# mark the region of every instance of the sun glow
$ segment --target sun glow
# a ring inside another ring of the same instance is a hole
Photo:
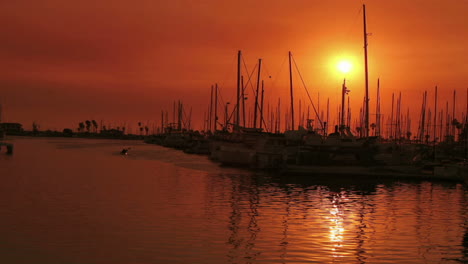
[[[349,61],[343,60],[338,62],[337,67],[339,71],[345,74],[350,72],[352,69],[352,65]]]

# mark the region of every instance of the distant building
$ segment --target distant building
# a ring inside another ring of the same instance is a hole
[[[18,123],[0,123],[0,130],[3,130],[6,134],[10,134],[14,135],[15,134],[19,134],[23,133],[24,129],[23,130],[22,124]]]

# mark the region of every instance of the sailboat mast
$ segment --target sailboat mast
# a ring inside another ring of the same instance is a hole
[[[328,134],[329,117],[330,112],[329,103],[329,98],[327,98],[327,115],[326,119],[327,121],[325,127],[325,136],[329,135]]]
[[[420,140],[422,144],[424,142],[425,130],[426,112],[426,105],[427,91],[425,91],[423,95],[423,101],[422,108],[421,121]]]
[[[342,90],[341,114],[341,120],[340,129],[344,129],[346,127],[345,120],[345,97],[347,88],[346,87],[346,79],[343,80]]]
[[[188,125],[187,129],[190,130],[191,130],[192,116],[192,106],[190,109],[189,116]]]
[[[243,127],[246,127],[245,109],[245,102],[244,85],[244,78],[245,77],[241,76],[241,90],[242,106],[242,115]]]
[[[214,131],[218,130],[217,129],[218,113],[218,108],[217,110],[218,102],[218,86],[216,82],[215,87],[215,95],[214,112]]]
[[[320,123],[322,119],[323,121],[323,115],[320,119],[320,93],[318,93],[317,100],[317,106],[318,118],[316,118],[316,121],[320,121]],[[323,128],[323,124],[319,124],[322,125],[322,129]],[[318,128],[318,125],[317,126]]]
[[[390,139],[394,140],[393,134],[394,136],[393,132],[393,130],[394,122],[393,124],[394,110],[394,93],[392,93],[392,104],[391,109],[390,126]]]
[[[214,88],[212,84],[211,86],[210,101],[209,111],[208,126],[210,131],[212,127],[212,120],[213,104],[213,96],[214,90],[213,90]]]
[[[455,116],[456,100],[456,90],[454,90],[453,94],[453,98],[452,115],[452,121],[449,122],[452,124],[452,133],[454,140],[456,136],[455,129],[456,129],[455,124],[453,121],[455,121]]]
[[[176,120],[176,116],[175,118],[176,114],[176,103],[174,100],[173,105],[173,119],[172,126],[175,126]]]
[[[181,104],[180,100],[179,99],[178,104],[177,120],[177,130],[181,130]]]
[[[395,129],[395,139],[398,140],[401,138],[401,126],[400,128],[401,120],[401,104],[402,96],[401,98],[401,93],[400,91],[399,96],[397,102],[396,120]]]
[[[262,83],[261,98],[260,115],[260,129],[262,129],[263,121],[264,121],[263,117],[264,101],[264,82],[262,79]]]
[[[257,83],[255,99],[254,116],[254,128],[256,128],[257,123],[257,119],[258,101],[259,94],[260,82],[261,66],[262,60],[260,59],[259,58],[258,67]]]
[[[465,130],[465,158],[467,158],[468,156],[468,87],[467,89],[467,98],[466,105],[465,122],[464,128]]]
[[[278,98],[278,105],[277,122],[277,133],[280,133],[281,131],[281,98]]]
[[[367,137],[369,134],[369,96],[368,77],[368,64],[367,45],[368,47],[367,38],[366,15],[366,12],[365,5],[363,5],[363,15],[364,35],[364,50],[365,70],[365,132],[364,136]]]
[[[292,66],[291,59],[292,55],[290,51],[289,52],[289,64],[290,82],[290,89],[291,107],[291,115],[292,121],[291,121],[292,126],[292,130],[294,130],[295,126],[294,121],[294,105],[293,92],[293,88],[292,71]]]
[[[380,105],[380,79],[378,79],[377,82],[377,95],[376,112],[376,131],[375,135],[380,137],[381,124]]]
[[[239,49],[238,53],[238,57],[237,74],[237,95],[236,114],[236,125],[235,130],[237,130],[239,129],[240,121],[240,92],[241,86],[240,88],[241,82],[241,52]]]
[[[160,133],[162,134],[164,131],[164,112],[162,109],[161,114],[161,128]]]
[[[434,108],[435,106],[434,115],[434,136],[433,134],[434,140],[434,145],[437,141],[437,109],[438,93],[438,88],[439,87],[435,86],[435,97]]]

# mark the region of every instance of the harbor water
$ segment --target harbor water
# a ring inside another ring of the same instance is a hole
[[[0,151],[0,263],[96,264],[197,263],[454,263],[468,263],[468,225],[467,218],[468,192],[464,185],[456,183],[421,181],[404,181],[347,177],[319,177],[311,175],[302,177],[255,172],[238,168],[222,167],[203,156],[186,154],[180,151],[134,141],[66,138],[44,138],[10,137],[6,141],[15,145],[14,155],[5,155],[5,148]],[[122,148],[130,148],[127,155],[120,155]]]

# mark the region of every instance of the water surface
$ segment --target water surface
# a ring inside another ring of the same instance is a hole
[[[462,263],[466,259],[468,241],[466,221],[467,192],[464,186],[452,183],[426,182],[371,181],[348,178],[282,177],[219,166],[204,156],[190,155],[179,151],[133,141],[62,138],[28,138],[16,137],[8,140],[16,145],[12,157],[0,152],[0,263],[87,263],[91,264],[146,263]],[[131,147],[128,156],[118,154],[123,147]]]

